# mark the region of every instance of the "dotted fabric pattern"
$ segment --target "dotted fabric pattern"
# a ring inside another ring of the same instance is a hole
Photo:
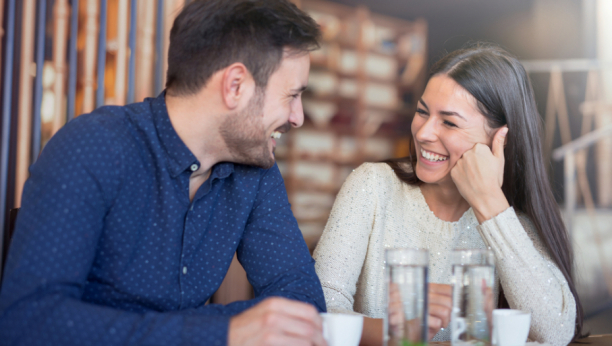
[[[326,311],[323,293],[307,248],[290,208],[282,178],[276,165],[269,170],[229,163],[220,163],[213,167],[210,177],[198,190],[192,203],[189,199],[189,176],[200,164],[171,126],[162,92],[159,97],[123,107],[108,106],[74,119],[54,136],[30,170],[31,175],[25,186],[22,204],[9,254],[0,297],[0,345],[226,345],[229,317],[270,296],[281,296],[313,304],[320,311]],[[205,303],[221,284],[236,251],[256,294],[256,299],[224,306]]]

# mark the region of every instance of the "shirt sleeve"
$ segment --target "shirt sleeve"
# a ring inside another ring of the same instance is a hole
[[[316,263],[315,267],[322,284],[328,310],[337,313],[354,313],[354,297],[358,280],[365,260],[376,211],[377,203],[377,195],[371,185],[372,181],[376,179],[375,172],[370,164],[364,164],[349,175],[337,196],[329,218],[320,240],[314,253]]]
[[[123,170],[122,153],[111,130],[106,130],[103,122],[82,121],[80,116],[68,124],[53,137],[30,170],[30,177],[25,185],[21,208],[6,264],[0,300],[0,344],[25,345],[226,345],[229,315],[223,314],[222,307],[212,306],[196,313],[191,310],[172,312],[133,312],[92,304],[81,299],[95,255],[98,240],[104,228],[105,217],[121,187]],[[68,236],[77,232],[78,236]]]
[[[271,169],[263,171],[256,199],[237,250],[238,259],[246,271],[248,280],[252,284],[256,298],[251,302],[257,302],[267,297],[279,296],[312,304],[321,312],[326,312],[326,307],[320,283],[314,269],[314,261],[311,256],[291,210],[283,180],[278,168],[275,164]],[[227,305],[239,307],[241,303]]]
[[[544,245],[539,238],[533,225],[527,217],[518,217],[511,206],[499,215],[482,223],[478,229],[486,244],[494,251],[496,258],[496,268],[507,300],[511,308],[523,310],[531,312],[531,324],[529,339],[553,345],[567,345],[571,340],[575,330],[576,307],[575,300],[564,276],[550,257]]]

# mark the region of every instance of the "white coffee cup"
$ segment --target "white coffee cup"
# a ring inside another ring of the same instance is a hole
[[[329,346],[358,346],[361,339],[363,324],[363,316],[354,314],[326,313],[320,313],[323,320],[323,335]]]
[[[493,312],[493,335],[492,337],[493,345],[500,346],[524,346],[526,343],[530,327],[531,316],[530,312],[520,310],[508,309],[495,309]]]

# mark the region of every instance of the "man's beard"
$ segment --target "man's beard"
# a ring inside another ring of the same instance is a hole
[[[229,151],[236,163],[255,166],[266,169],[270,168],[274,165],[275,159],[270,153],[268,146],[269,137],[267,136],[263,123],[263,117],[264,91],[257,87],[255,92],[245,109],[234,115],[228,115],[220,128],[220,133]]]

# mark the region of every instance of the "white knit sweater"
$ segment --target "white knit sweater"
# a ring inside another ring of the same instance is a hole
[[[316,270],[322,284],[328,312],[359,313],[371,318],[383,318],[385,313],[384,284],[384,252],[386,248],[400,247],[425,248],[430,251],[429,282],[451,284],[451,251],[456,248],[489,249],[494,251],[496,260],[495,300],[500,281],[511,308],[531,311],[532,317],[529,339],[554,345],[567,345],[573,336],[576,307],[574,298],[563,275],[552,261],[529,219],[522,215],[517,215],[512,207],[480,225],[471,208],[456,222],[447,222],[437,218],[429,208],[419,187],[401,182],[390,167],[383,163],[366,163],[354,171],[347,179],[337,197],[327,224],[314,254]],[[448,329],[439,332],[433,340],[449,340],[450,335]]]

